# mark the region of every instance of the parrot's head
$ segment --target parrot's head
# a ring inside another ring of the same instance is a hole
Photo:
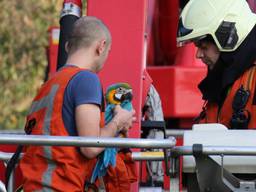
[[[126,100],[131,101],[132,99],[132,90],[131,86],[127,83],[117,83],[112,85],[107,88],[106,97],[106,102],[109,104],[120,104],[124,101]]]

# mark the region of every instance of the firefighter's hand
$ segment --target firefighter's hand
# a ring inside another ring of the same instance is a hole
[[[122,109],[120,105],[117,105],[114,110],[114,115],[113,122],[114,120],[117,124],[117,131],[120,132],[126,133],[129,129],[130,128],[131,128],[133,123],[136,119],[135,114],[135,110],[129,111],[125,109]]]

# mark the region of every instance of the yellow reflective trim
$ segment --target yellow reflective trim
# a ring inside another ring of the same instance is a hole
[[[139,154],[143,157],[156,156],[164,156],[164,153],[160,151],[158,152],[142,152]]]

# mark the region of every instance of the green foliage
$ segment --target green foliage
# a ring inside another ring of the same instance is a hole
[[[48,44],[48,36],[47,29],[53,25],[58,25],[59,15],[63,0],[9,0],[0,0],[0,5],[1,9],[0,16],[1,20],[0,25],[0,99],[0,129],[22,129],[24,125],[25,116],[33,98],[35,95],[37,90],[42,83],[44,78],[47,62],[45,49]]]

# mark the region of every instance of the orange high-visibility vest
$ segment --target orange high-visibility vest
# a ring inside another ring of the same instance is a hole
[[[90,160],[86,159],[79,151],[77,147],[44,146],[27,146],[23,157],[20,162],[20,167],[24,178],[23,187],[24,191],[65,191],[69,192],[84,191],[85,183],[89,181],[93,170],[95,166],[97,158]],[[43,86],[33,101],[27,120],[27,125],[33,124],[31,135],[39,135],[66,136],[69,135],[65,128],[62,116],[62,108],[65,89],[68,83],[73,76],[83,69],[75,67],[66,67],[57,73],[46,83]],[[135,165],[131,159],[131,154],[128,153],[124,154],[122,153],[117,155],[116,163],[116,167],[110,167],[104,179],[107,192],[129,192],[130,190],[131,183],[137,180],[137,175],[134,171],[135,169]],[[105,123],[102,117],[101,126]]]
[[[200,120],[200,123],[219,123],[223,124],[229,128],[231,128],[231,126],[230,122],[232,117],[233,111],[232,105],[234,97],[236,93],[242,85],[244,89],[249,91],[250,93],[248,101],[245,106],[244,110],[249,112],[251,117],[247,128],[256,128],[256,106],[253,102],[253,98],[255,94],[256,79],[255,70],[256,72],[256,67],[254,66],[250,68],[241,76],[241,77],[236,80],[230,89],[226,98],[221,108],[220,109],[217,103],[209,103],[211,102],[206,103],[205,107],[205,113],[204,118]]]
[[[90,160],[86,159],[79,151],[76,147],[43,146],[42,146],[28,146],[23,158],[21,159],[20,166],[24,180],[24,191],[45,191],[43,190],[52,191],[82,191],[85,181],[88,179],[96,161],[96,159]],[[68,136],[69,135],[65,128],[62,117],[62,110],[65,88],[72,77],[77,73],[82,70],[76,67],[67,67],[58,72],[48,82],[43,85],[38,94],[33,101],[29,114],[26,122],[35,121],[35,125],[32,128],[32,135],[34,135]]]

